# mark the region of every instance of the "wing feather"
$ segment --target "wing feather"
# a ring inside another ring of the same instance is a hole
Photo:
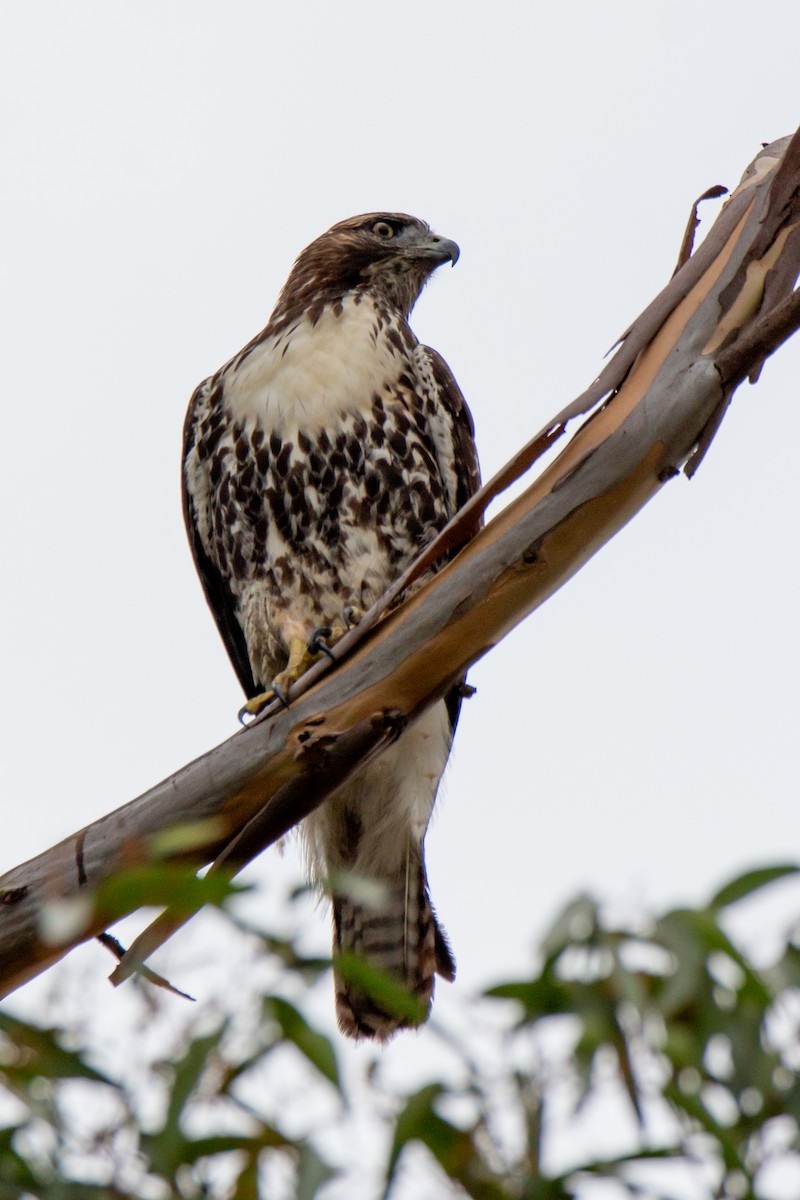
[[[425,347],[439,391],[440,402],[450,416],[452,422],[454,461],[457,480],[456,505],[459,510],[480,487],[481,482],[479,461],[474,433],[474,423],[470,410],[450,368],[442,356],[432,348]],[[445,696],[451,729],[451,736],[455,734],[462,701],[462,689],[466,676]],[[455,547],[448,557],[453,557],[461,547]]]
[[[255,682],[248,656],[244,635],[236,615],[234,596],[225,578],[209,556],[202,542],[195,502],[187,483],[186,462],[197,441],[198,410],[205,393],[206,383],[197,388],[191,399],[184,424],[181,481],[183,512],[189,542],[196,568],[208,603],[233,666],[247,697],[252,698],[262,690]]]
[[[450,416],[452,422],[454,449],[454,458],[457,477],[457,488],[456,505],[459,510],[480,487],[480,470],[471,412],[450,368],[444,359],[435,349],[425,347],[439,391],[440,402]]]

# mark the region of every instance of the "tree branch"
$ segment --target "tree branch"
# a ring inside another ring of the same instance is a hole
[[[702,245],[681,264],[671,281],[619,340],[617,352],[591,387],[560,413],[474,498],[412,568],[333,650],[339,666],[321,660],[291,689],[289,710],[274,705],[257,721],[145,794],[0,879],[0,993],[4,995],[125,914],[125,904],[91,901],[92,889],[130,864],[183,861],[202,864],[219,855],[215,870],[238,869],[330,795],[360,764],[390,743],[399,729],[447,691],[469,667],[557,590],[682,467],[693,472],[707,449],[737,386],[798,327],[798,299],[792,292],[800,265],[800,133],[767,146],[750,165]],[[403,589],[435,560],[475,531],[488,504],[545,452],[575,418],[589,413],[562,451],[519,496],[481,529],[458,555],[399,607],[392,607]],[[133,946],[115,975],[120,980],[186,918],[167,911]],[[53,908],[75,919],[56,944],[47,933]]]

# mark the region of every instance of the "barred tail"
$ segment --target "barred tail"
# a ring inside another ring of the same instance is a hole
[[[409,865],[408,880],[377,881],[376,900],[355,899],[343,894],[334,898],[334,953],[358,956],[367,968],[376,968],[385,973],[412,998],[412,1004],[404,1003],[396,988],[381,988],[381,979],[358,982],[352,977],[358,970],[348,972],[344,964],[335,974],[336,1006],[338,1023],[343,1033],[354,1038],[366,1037],[386,1041],[401,1029],[417,1026],[427,1020],[433,996],[435,973],[451,982],[455,977],[455,963],[444,933],[437,921],[430,899],[422,857],[415,854]]]

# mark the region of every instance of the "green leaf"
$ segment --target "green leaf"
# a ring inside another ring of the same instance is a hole
[[[22,1192],[18,1190],[5,1192],[0,1184],[0,1200],[20,1200],[20,1195],[25,1196],[25,1200],[73,1200],[120,1200],[131,1193],[123,1193],[113,1186],[59,1178],[59,1179],[33,1185]]]
[[[294,1200],[313,1200],[318,1195],[319,1191],[336,1173],[311,1145],[307,1143],[300,1150],[295,1189]]]
[[[673,1019],[667,1025],[666,1040],[662,1050],[673,1067],[673,1074],[677,1075],[683,1067],[692,1067],[700,1072],[706,1040],[699,1032],[694,1022],[690,1023]]]
[[[354,954],[342,954],[335,957],[336,970],[350,987],[364,992],[379,1007],[386,1013],[402,1018],[411,1025],[423,1024],[428,1014],[428,1007],[412,993],[395,981],[389,973],[366,962],[361,956]]]
[[[710,988],[706,965],[708,951],[696,929],[691,910],[679,909],[668,913],[656,924],[656,940],[672,954],[675,963],[672,973],[665,978],[662,986],[656,989],[656,1001],[661,1011],[668,1019],[685,1012],[708,995]]]
[[[230,837],[230,828],[224,817],[220,815],[203,818],[195,821],[185,821],[149,835],[146,840],[146,852],[148,861],[156,863],[181,853],[187,856],[194,850],[199,851],[195,857],[201,860],[208,856],[208,848],[210,843],[215,840],[222,843]]]
[[[625,1168],[651,1162],[673,1162],[683,1165],[686,1161],[685,1153],[676,1147],[651,1148],[642,1148],[613,1158],[591,1160],[566,1172],[551,1182],[563,1189],[556,1194],[573,1199],[579,1194],[576,1190],[576,1181],[586,1174],[601,1179],[625,1181]],[[636,1191],[626,1193],[632,1195],[643,1194]],[[615,1196],[621,1193],[615,1191],[609,1194]]]
[[[598,911],[596,902],[589,895],[581,894],[564,908],[558,916],[541,943],[541,949],[548,963],[554,961],[568,945],[584,944],[591,939],[598,926]]]
[[[524,1006],[526,1023],[550,1016],[573,1012],[573,998],[570,987],[550,975],[527,981],[511,982],[497,985],[484,993],[486,997],[518,1001]]]
[[[120,913],[129,913],[137,908],[151,906],[160,907],[171,906],[178,912],[192,913],[206,904],[222,906],[230,897],[250,890],[250,885],[236,883],[224,872],[214,872],[201,877],[189,866],[178,864],[161,863],[127,868],[106,880],[94,890],[95,909],[99,914],[108,913],[110,921]]]
[[[143,1136],[141,1140],[142,1151],[148,1159],[151,1169],[165,1178],[172,1179],[175,1171],[184,1160],[188,1143],[181,1130],[181,1121],[188,1101],[195,1090],[206,1067],[210,1056],[217,1048],[225,1029],[224,1025],[211,1034],[191,1041],[183,1055],[175,1065],[167,1111],[162,1128],[155,1133]]]
[[[260,1200],[258,1185],[259,1167],[257,1156],[247,1160],[236,1181],[236,1186],[231,1200]]]
[[[55,1028],[43,1028],[24,1022],[4,1013],[0,1013],[0,1032],[10,1040],[8,1051],[0,1050],[0,1071],[10,1080],[20,1083],[41,1076],[49,1079],[82,1078],[116,1087],[109,1078],[88,1064],[80,1052],[74,1052],[66,1049],[59,1043],[63,1033]]]
[[[785,949],[782,956],[775,965],[767,969],[764,973],[771,983],[773,990],[777,992],[785,988],[800,988],[800,950],[796,945],[788,944]]]
[[[735,1131],[722,1126],[714,1117],[703,1102],[702,1094],[684,1093],[674,1083],[664,1088],[664,1095],[671,1101],[675,1108],[696,1120],[703,1130],[713,1138],[723,1158],[727,1169],[740,1171],[749,1178],[741,1147],[737,1143]]]
[[[448,1177],[457,1181],[472,1200],[511,1200],[511,1193],[506,1191],[497,1175],[484,1161],[473,1139],[472,1130],[463,1130],[442,1118],[435,1110],[435,1101],[447,1092],[443,1084],[430,1084],[406,1099],[405,1105],[397,1118],[393,1144],[389,1159],[383,1200],[387,1200],[402,1153],[408,1144],[416,1141],[425,1146]]]
[[[538,1175],[534,1176],[526,1176],[522,1181],[522,1191],[514,1190],[513,1197],[519,1196],[521,1200],[575,1200],[576,1194],[574,1187],[570,1186],[569,1181],[572,1177],[568,1176],[563,1180],[547,1178]]]
[[[0,1200],[17,1200],[24,1192],[39,1186],[39,1180],[31,1166],[15,1149],[14,1140],[21,1125],[0,1130]]]
[[[793,864],[785,864],[751,870],[729,882],[720,889],[710,901],[709,907],[713,909],[726,907],[742,899],[776,880],[797,874],[800,870],[800,866]]]
[[[296,1145],[271,1126],[262,1126],[258,1133],[252,1135],[238,1134],[223,1134],[211,1135],[201,1138],[183,1139],[180,1164],[194,1163],[203,1158],[211,1158],[236,1151],[244,1151],[251,1157],[255,1157],[263,1149],[286,1149]]]
[[[188,1100],[196,1088],[212,1054],[217,1048],[225,1030],[224,1024],[211,1034],[191,1040],[183,1056],[176,1063],[165,1122],[165,1127],[177,1127]]]
[[[285,967],[294,972],[301,974],[307,983],[312,983],[323,974],[331,969],[332,961],[330,957],[307,956],[299,953],[291,940],[270,935],[261,931],[248,929],[249,932],[260,938],[266,949],[280,960]]]
[[[434,1101],[446,1091],[442,1084],[430,1084],[408,1098],[396,1121],[394,1139],[388,1165],[387,1185],[394,1176],[402,1152],[410,1142],[418,1141],[427,1147],[436,1159],[445,1169],[447,1174],[451,1174],[457,1156],[461,1159],[468,1157],[471,1151],[471,1140],[468,1134],[456,1129],[437,1114],[433,1107]]]
[[[330,1082],[340,1091],[341,1086],[336,1057],[330,1039],[325,1036],[311,1026],[295,1007],[279,997],[268,997],[264,1003],[264,1014],[277,1022],[285,1039],[295,1045],[308,1061]]]

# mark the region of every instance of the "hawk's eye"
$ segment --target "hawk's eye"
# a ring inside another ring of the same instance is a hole
[[[388,239],[393,238],[395,230],[387,221],[379,221],[374,225],[372,230],[374,234],[381,238]]]

